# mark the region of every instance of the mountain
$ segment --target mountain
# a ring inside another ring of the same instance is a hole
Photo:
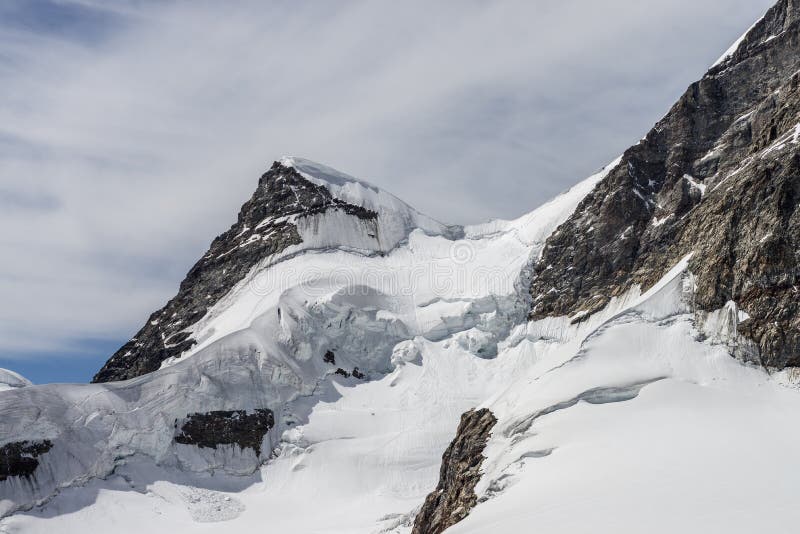
[[[124,380],[157,370],[163,362],[193,351],[198,342],[194,332],[198,323],[238,284],[254,269],[261,269],[303,251],[323,249],[330,246],[351,247],[367,254],[388,252],[415,227],[434,234],[445,233],[449,230],[439,223],[420,214],[395,197],[355,178],[318,164],[298,158],[285,158],[276,163],[260,178],[257,190],[249,201],[242,206],[235,224],[213,241],[208,251],[191,269],[180,285],[179,292],[161,309],[153,313],[138,333],[115,353],[94,378],[94,382]]]
[[[0,532],[171,532],[392,533],[397,534],[561,532],[793,532],[800,516],[796,505],[800,398],[800,283],[800,110],[797,105],[800,77],[800,3],[781,0],[696,82],[642,140],[604,168],[555,199],[518,219],[460,227],[441,224],[373,185],[312,161],[289,157],[272,164],[233,226],[214,240],[170,301],[100,369],[92,384],[31,385],[11,372],[0,375],[0,470]]]
[[[40,523],[30,518],[65,508],[104,514],[102,505],[84,506],[109,491],[150,492],[152,484],[173,483],[179,495],[158,493],[169,502],[191,492],[191,516],[198,521],[238,518],[238,508],[258,509],[221,491],[256,485],[264,463],[281,472],[265,476],[274,482],[275,506],[297,506],[280,499],[300,499],[308,491],[284,492],[285,484],[319,484],[322,474],[304,468],[309,452],[324,460],[335,499],[350,498],[356,504],[362,488],[389,483],[391,495],[374,503],[381,516],[398,512],[398,501],[416,497],[434,480],[440,454],[453,435],[458,418],[500,383],[486,374],[512,331],[525,321],[530,257],[538,255],[545,240],[609,169],[605,169],[549,203],[515,221],[494,221],[478,226],[448,227],[420,214],[381,189],[306,160],[285,157],[262,176],[253,199],[244,205],[236,226],[216,241],[183,283],[180,295],[152,317],[144,329],[163,327],[160,319],[182,310],[206,289],[192,289],[193,281],[228,275],[234,265],[226,257],[244,258],[230,289],[185,331],[194,344],[179,354],[159,358],[157,371],[141,374],[151,360],[145,352],[112,358],[103,369],[134,378],[82,385],[46,385],[26,387],[0,397],[0,467],[0,514],[34,510],[33,515],[11,515],[1,526],[24,524],[24,530],[50,529],[54,519],[62,533],[84,528],[66,513]],[[269,229],[285,223],[284,234],[294,236],[294,244],[256,261],[245,253],[252,235],[267,235],[257,241],[286,242]],[[317,430],[308,430],[312,420],[340,402],[355,403]],[[377,517],[352,513],[352,518],[374,526]],[[221,500],[231,497],[231,506],[215,511]],[[140,502],[124,504],[138,510]],[[258,203],[280,208],[262,209]]]
[[[638,144],[625,151],[620,165],[584,201],[546,245],[531,291],[535,301],[530,318],[581,313],[581,319],[604,308],[612,297],[623,293],[633,285],[652,286],[677,260],[694,251],[690,264],[697,286],[694,298],[698,311],[709,315],[725,306],[747,310],[747,321],[733,320],[739,358],[773,369],[800,365],[800,269],[800,210],[796,209],[800,198],[800,30],[800,2],[783,0],[774,6],[701,80],[691,85],[675,105]]]

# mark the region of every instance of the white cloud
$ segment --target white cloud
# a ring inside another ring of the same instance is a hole
[[[0,291],[0,352],[55,349],[72,339],[84,337],[126,337],[177,289],[177,282],[214,236],[226,229],[271,161],[288,152],[316,159],[387,188],[421,210],[450,223],[523,214],[608,161],[641,136],[693,80],[770,4],[769,0],[737,0],[646,2],[640,0],[461,2],[105,2],[60,0],[60,9],[103,14],[65,33],[0,22]]]

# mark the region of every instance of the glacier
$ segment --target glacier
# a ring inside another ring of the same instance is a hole
[[[498,419],[487,444],[475,509],[447,533],[525,532],[531,529],[562,532],[787,531],[800,517],[792,501],[800,486],[794,476],[800,431],[795,423],[800,401],[796,377],[789,371],[771,374],[731,357],[731,321],[747,320],[745,310],[702,317],[694,311],[687,256],[646,292],[635,286],[589,317],[554,317],[528,322],[530,266],[540,257],[545,241],[619,160],[533,212],[511,221],[497,220],[464,228],[440,224],[375,186],[308,160],[287,157],[281,160],[340,199],[379,213],[375,222],[332,211],[297,220],[303,242],[259,263],[190,330],[199,343],[152,373],[126,381],[83,385],[27,385],[0,390],[0,442],[50,440],[53,448],[41,455],[33,476],[0,478],[0,533],[85,532],[86,527],[121,533],[149,530],[155,532],[408,533],[425,495],[436,486],[442,453],[452,438],[462,412],[488,407]],[[230,443],[213,448],[176,443],[177,422],[198,411],[259,409],[274,412],[275,424],[263,437],[262,453]]]

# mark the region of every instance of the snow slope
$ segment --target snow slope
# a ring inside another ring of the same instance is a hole
[[[499,419],[486,450],[477,508],[450,532],[750,532],[790,532],[800,519],[800,510],[789,501],[800,489],[794,473],[800,465],[793,452],[800,438],[794,415],[800,407],[800,393],[782,377],[771,377],[731,358],[726,336],[700,336],[700,330],[729,329],[724,320],[699,324],[693,314],[688,256],[643,295],[638,287],[612,299],[607,308],[574,325],[567,316],[527,323],[529,266],[540,254],[545,240],[616,162],[541,208],[514,221],[495,221],[454,232],[365,183],[309,161],[284,160],[345,199],[370,207],[407,233],[383,254],[342,246],[306,250],[256,268],[196,325],[197,351],[150,374],[123,383],[27,387],[0,393],[0,442],[48,437],[55,444],[32,479],[0,480],[0,512],[24,509],[0,521],[0,532],[140,532],[143,525],[151,532],[408,533],[418,506],[436,485],[442,453],[452,438],[463,411],[488,406]],[[252,450],[230,446],[208,449],[174,443],[174,420],[196,411],[270,407],[278,424],[265,436],[263,449],[274,453],[264,464]],[[328,349],[336,353],[336,366],[364,371],[366,380],[339,376],[321,357]]]
[[[800,431],[795,423],[800,393],[754,368],[746,367],[732,358],[726,345],[702,342],[692,313],[691,292],[687,290],[686,258],[653,289],[596,326],[590,325],[556,343],[527,335],[528,350],[544,359],[506,390],[485,403],[500,419],[486,452],[485,475],[476,491],[487,501],[448,533],[525,532],[532,526],[547,532],[794,532],[800,515],[791,498],[800,487],[799,482],[788,474],[800,467],[792,452],[800,441]],[[526,328],[536,331],[543,325],[533,323]],[[761,454],[766,445],[770,454]]]
[[[0,391],[29,386],[33,384],[18,373],[5,369],[0,368]]]

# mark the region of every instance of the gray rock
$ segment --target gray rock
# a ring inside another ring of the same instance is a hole
[[[800,147],[797,136],[800,110],[800,0],[780,0],[748,34],[734,54],[711,69],[699,82],[693,83],[665,117],[638,144],[626,150],[621,162],[581,203],[573,215],[548,239],[531,284],[533,303],[530,318],[599,311],[611,297],[625,292],[634,284],[650,287],[687,253],[694,252],[690,265],[698,285],[695,302],[699,312],[719,309],[731,299],[752,317],[739,328],[753,343],[760,363],[773,369],[800,365],[800,174]]]
[[[438,534],[465,518],[477,503],[477,497],[473,491],[481,476],[480,468],[484,458],[483,453],[491,431],[497,421],[491,411],[485,408],[477,411],[472,410],[463,414],[455,437],[443,455],[439,481],[435,490],[429,494],[415,519],[412,534]]]
[[[265,435],[274,425],[274,413],[268,409],[257,409],[248,414],[245,410],[225,411],[215,411],[190,414],[183,423],[179,434],[174,438],[177,443],[215,449],[220,445],[235,444],[243,449],[252,448],[259,457],[261,453],[261,444]]]
[[[53,445],[51,441],[46,439],[39,441],[25,441],[11,442],[0,447],[0,481],[3,481],[10,477],[23,477],[27,478],[32,476],[39,464],[38,457],[46,453],[51,449]]]

